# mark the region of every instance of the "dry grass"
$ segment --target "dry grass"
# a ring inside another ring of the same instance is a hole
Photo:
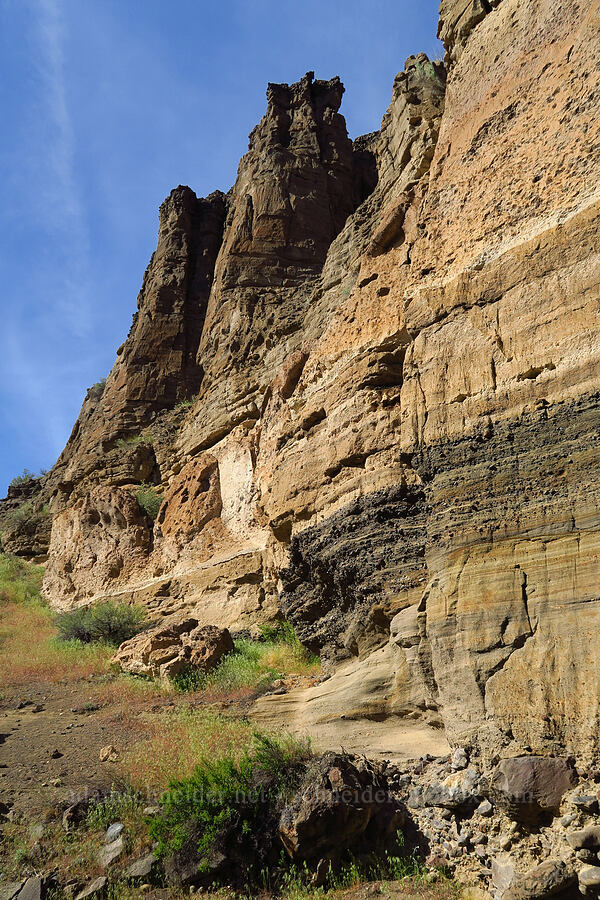
[[[279,643],[268,646],[260,660],[260,665],[265,671],[274,670],[281,677],[287,675],[318,675],[321,671],[321,661],[316,657],[307,655],[301,645],[292,645],[285,643]]]
[[[150,796],[154,796],[166,790],[172,780],[185,778],[192,773],[202,758],[214,758],[230,754],[236,757],[248,747],[255,729],[247,721],[225,717],[208,710],[175,709],[158,715],[144,716],[137,721],[146,733],[146,738],[126,752],[120,764],[120,772],[134,787]]]
[[[57,640],[52,611],[41,601],[39,594],[43,572],[43,568],[0,554],[0,683],[4,685],[61,681],[65,679],[76,680],[107,671],[113,650],[99,645],[83,645],[76,642],[61,642]]]

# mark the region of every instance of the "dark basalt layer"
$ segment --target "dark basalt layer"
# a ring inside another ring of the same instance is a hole
[[[290,566],[280,574],[283,586],[282,611],[293,623],[302,642],[313,650],[335,655],[358,651],[356,635],[361,636],[375,624],[371,610],[376,607],[375,619],[380,623],[379,634],[387,637],[389,622],[394,614],[408,604],[407,597],[414,588],[424,581],[424,562],[426,507],[423,493],[400,485],[361,497],[319,525],[307,529],[291,540]]]

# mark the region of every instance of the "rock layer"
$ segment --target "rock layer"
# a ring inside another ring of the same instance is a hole
[[[127,597],[164,613],[188,608],[201,624],[247,625],[284,609],[305,641],[335,665],[353,655],[359,671],[390,669],[386,678],[362,678],[363,694],[353,692],[355,709],[443,723],[450,740],[485,756],[564,753],[588,760],[600,749],[598,706],[598,572],[597,457],[600,371],[598,367],[600,171],[600,2],[443,0],[440,21],[449,71],[420,55],[407,60],[378,133],[350,142],[339,109],[343,88],[338,79],[269,86],[267,113],[255,130],[232,192],[198,201],[188,189],[177,188],[162,210],[159,246],[146,276],[134,328],[104,389],[90,393],[72,437],[47,484],[54,515],[45,590],[54,603],[78,604],[109,596]],[[133,509],[132,491],[143,482],[154,482],[164,501],[156,523]],[[389,686],[384,696],[366,696],[375,683]]]

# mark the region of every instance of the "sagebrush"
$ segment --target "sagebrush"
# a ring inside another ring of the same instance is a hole
[[[89,607],[82,607],[61,613],[56,616],[55,621],[59,637],[63,641],[79,641],[83,643],[100,643],[117,646],[137,634],[143,628],[144,612],[137,607],[108,601]]]

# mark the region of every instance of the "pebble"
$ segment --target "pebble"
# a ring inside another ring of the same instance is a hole
[[[559,819],[559,823],[564,827],[568,827],[576,821],[577,817],[575,814],[568,814],[563,816]]]
[[[463,748],[458,748],[453,752],[451,763],[451,767],[454,771],[458,771],[466,768],[469,762],[469,759],[466,752]]]
[[[570,798],[573,805],[582,810],[591,814],[598,812],[598,799],[593,795],[577,795]]]
[[[590,866],[581,870],[579,874],[579,883],[586,887],[593,887],[595,888],[600,887],[600,867]]]
[[[491,816],[493,812],[493,807],[489,800],[483,800],[477,808],[477,812],[480,816],[487,817]]]

